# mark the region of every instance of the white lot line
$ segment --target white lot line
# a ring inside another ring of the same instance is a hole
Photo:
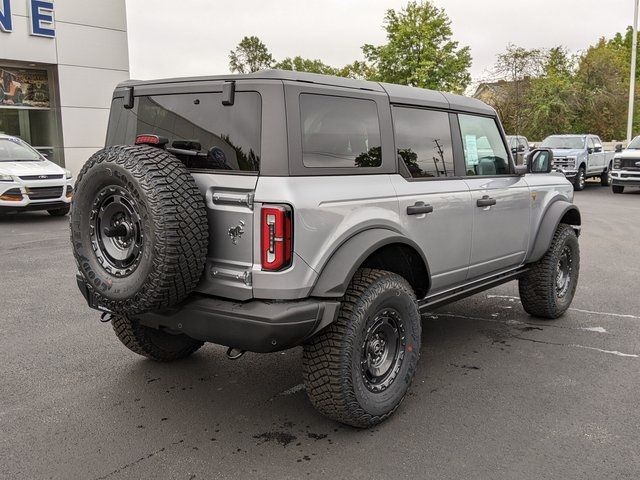
[[[587,346],[576,344],[567,344],[543,341],[514,335],[511,338],[537,343],[560,346],[565,346],[591,350],[622,357],[640,358],[640,355],[624,353],[619,351],[606,350],[595,347]],[[479,317],[473,317],[450,313],[439,313],[437,314],[427,315],[427,318],[437,319],[441,317],[461,318],[464,319],[512,325],[541,325],[539,324],[531,324],[515,320],[509,320],[503,321],[495,318],[490,319]],[[607,332],[601,327],[594,327],[592,328],[577,328],[580,330],[594,331],[600,333]]]
[[[303,384],[298,384],[284,391],[279,393],[270,399],[272,402],[275,398],[280,397],[292,395],[300,391],[303,391],[305,388]]]
[[[584,313],[596,315],[616,317],[621,318],[640,319],[640,316],[633,315],[629,314],[622,314],[605,312],[601,312],[581,309],[575,308],[569,308],[570,311],[574,311]],[[520,298],[516,296],[500,295],[494,295],[490,294],[486,296],[489,299],[494,298],[498,298],[507,299],[511,302],[518,300],[519,302]]]

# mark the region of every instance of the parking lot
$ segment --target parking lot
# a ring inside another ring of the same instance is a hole
[[[69,245],[68,220],[37,213],[0,217],[0,296],[0,478],[120,479],[131,478],[209,479],[214,478],[531,478],[638,478],[640,474],[640,416],[638,405],[640,367],[640,190],[618,196],[592,182],[575,197],[583,216],[580,283],[571,310],[560,320],[547,322],[530,318],[520,306],[515,282],[442,308],[424,317],[422,358],[412,389],[394,417],[372,430],[360,431],[328,421],[313,409],[302,390],[301,349],[266,355],[248,353],[238,361],[227,361],[223,347],[208,345],[186,361],[161,365],[135,355],[119,343],[109,325],[100,323],[98,314],[87,307],[75,284],[75,266]]]

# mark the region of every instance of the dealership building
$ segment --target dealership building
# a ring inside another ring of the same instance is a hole
[[[0,133],[18,136],[44,153],[53,161],[71,170],[75,175],[89,156],[104,145],[111,95],[116,84],[129,78],[129,68],[125,0],[0,0]]]

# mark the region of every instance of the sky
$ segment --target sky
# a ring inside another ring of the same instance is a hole
[[[276,60],[296,55],[321,60],[332,66],[342,66],[362,57],[361,46],[368,43],[376,45],[384,42],[383,18],[388,9],[400,9],[408,2],[388,0],[229,0],[225,1],[197,0],[126,0],[127,11],[131,77],[136,79],[219,74],[229,73],[228,54],[244,36],[256,35],[265,43]],[[470,47],[473,60],[471,75],[476,82],[488,77],[497,55],[510,43],[526,48],[548,48],[564,44],[572,53],[584,50],[603,36],[609,37],[626,29],[633,22],[633,0],[539,0],[535,1],[499,0],[434,0],[434,4],[444,9],[451,20],[454,39]]]

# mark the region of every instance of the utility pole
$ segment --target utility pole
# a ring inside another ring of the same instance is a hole
[[[631,67],[630,78],[629,101],[628,113],[627,134],[627,142],[631,141],[633,133],[634,99],[635,95],[636,66],[637,46],[638,15],[639,0],[634,0],[634,16],[633,31],[632,46]]]

